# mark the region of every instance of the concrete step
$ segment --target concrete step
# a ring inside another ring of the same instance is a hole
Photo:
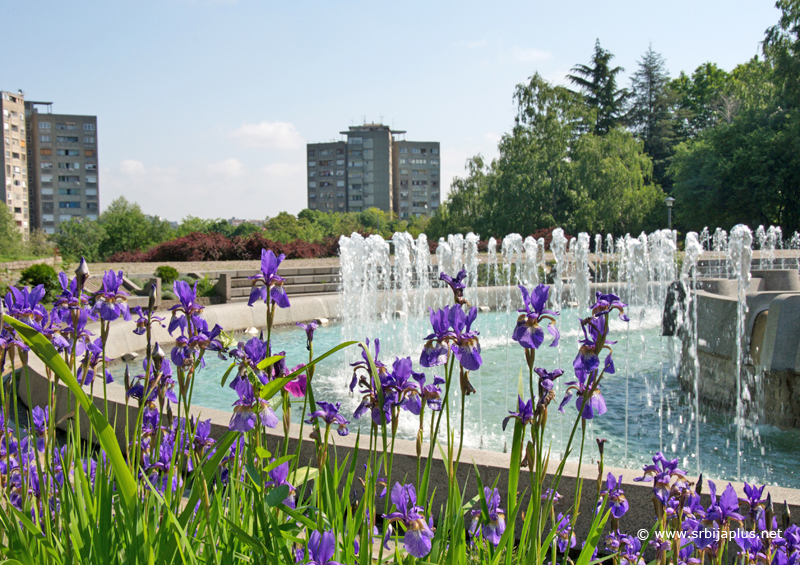
[[[315,284],[313,283],[328,284],[339,283],[342,277],[338,274],[323,274],[321,275],[292,276],[286,277],[286,286],[298,284]],[[253,282],[249,279],[243,278],[234,278],[231,282],[232,288],[251,287]]]
[[[288,295],[289,294],[326,293],[333,293],[338,292],[340,288],[340,284],[336,283],[327,284],[315,283],[316,284],[287,285],[284,287]],[[249,297],[252,289],[249,285],[248,287],[231,287],[231,293],[232,297]]]

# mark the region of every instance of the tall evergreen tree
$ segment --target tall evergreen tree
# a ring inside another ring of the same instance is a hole
[[[670,186],[667,170],[676,142],[674,116],[672,108],[674,99],[668,88],[669,78],[663,57],[649,46],[647,51],[639,63],[639,67],[631,79],[631,92],[628,119],[631,130],[644,143],[644,151],[653,159],[653,181],[667,190]]]
[[[625,103],[629,95],[626,89],[617,89],[617,75],[625,69],[620,67],[611,68],[609,64],[614,55],[608,51],[602,48],[598,39],[595,45],[595,51],[589,65],[579,64],[572,68],[573,74],[567,75],[569,80],[580,88],[586,102],[589,107],[596,111],[596,119],[592,129],[597,134],[604,135],[614,128],[623,125],[625,110]]]

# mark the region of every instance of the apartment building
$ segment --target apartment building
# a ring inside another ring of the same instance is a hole
[[[97,219],[99,211],[97,116],[58,114],[52,114],[52,102],[25,102],[29,144],[28,174],[31,190],[30,222],[32,227],[42,229],[45,233],[52,234],[58,230],[59,224],[77,218]]]
[[[26,124],[24,106],[24,96],[22,92],[14,93],[2,91],[0,95],[0,106],[2,110],[3,150],[0,160],[2,167],[1,175],[4,201],[12,215],[19,230],[26,240],[29,235],[31,227],[29,217],[29,208],[28,147],[26,135]]]
[[[340,132],[341,140],[307,145],[307,191],[309,208],[330,212],[361,211],[371,207],[395,213],[401,218],[431,214],[437,210],[440,202],[439,143],[405,141],[405,131],[394,130],[382,124],[365,124],[360,126],[352,126],[346,131]]]

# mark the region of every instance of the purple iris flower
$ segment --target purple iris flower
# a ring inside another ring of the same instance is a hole
[[[717,501],[716,490],[716,486],[713,481],[708,480],[709,485],[711,502],[706,515],[707,521],[714,521],[721,525],[728,521],[735,521],[741,524],[745,519],[739,512],[739,501],[735,491],[730,482],[721,496]]]
[[[19,351],[29,351],[29,347],[23,342],[16,337],[16,332],[10,331],[4,327],[0,332],[0,371],[2,371],[5,367],[7,356],[9,350],[17,349]]]
[[[64,320],[66,325],[60,329],[61,334],[68,345],[69,350],[77,341],[76,352],[78,355],[82,355],[84,351],[84,345],[94,334],[85,328],[89,319],[89,313],[83,309],[78,309],[77,321],[71,316],[66,316]]]
[[[276,257],[272,251],[262,249],[261,264],[261,272],[253,276],[247,278],[253,280],[253,286],[248,303],[249,307],[259,300],[268,301],[268,296],[281,308],[286,308],[290,306],[289,300],[284,287],[285,280],[277,274],[278,268],[281,262],[285,259],[285,255],[282,254]],[[259,282],[264,284],[259,286]]]
[[[284,390],[294,397],[301,398],[305,396],[307,387],[307,374],[299,374],[291,381],[284,386]],[[290,373],[294,373],[299,370],[302,370],[305,366],[305,364],[299,364],[290,370]]]
[[[471,326],[477,316],[477,307],[470,308],[469,314],[465,314],[459,306],[451,309],[449,314],[450,324],[455,334],[454,339],[455,343],[451,347],[454,354],[463,368],[469,371],[474,371],[479,369],[482,363],[482,359],[480,354],[481,350],[478,338],[479,332],[470,330]]]
[[[549,373],[546,369],[540,368],[535,368],[534,370],[539,377],[539,386],[542,391],[551,391],[554,387],[554,380],[563,375],[564,371],[559,368]]]
[[[341,403],[316,402],[320,409],[312,413],[308,414],[309,419],[305,422],[312,425],[319,418],[323,419],[327,426],[333,425],[337,425],[337,432],[340,436],[344,436],[348,435],[349,431],[347,427],[348,422],[343,416],[339,414]]]
[[[577,540],[571,525],[571,516],[569,515],[564,516],[562,513],[559,513],[555,520],[555,525],[558,549],[560,553],[565,553],[568,548],[573,548],[576,546]]]
[[[445,384],[445,379],[438,376],[434,376],[433,384],[427,385],[426,382],[426,376],[422,373],[415,373],[411,375],[419,384],[421,400],[426,402],[428,407],[435,411],[441,410],[442,406],[442,391],[440,387],[441,385]]]
[[[12,317],[17,319],[38,330],[46,323],[48,316],[47,312],[44,307],[40,304],[46,293],[44,285],[40,284],[32,289],[24,288],[21,290],[12,286],[5,297],[5,309],[7,314]]]
[[[117,273],[111,270],[105,272],[103,277],[102,288],[94,294],[95,304],[93,310],[99,313],[101,319],[108,321],[113,321],[122,316],[125,321],[132,319],[127,302],[128,293],[119,290],[123,283],[123,273],[121,270]]]
[[[662,452],[657,452],[653,459],[653,465],[647,465],[643,467],[644,475],[633,479],[637,482],[648,482],[653,481],[654,485],[654,494],[663,504],[667,503],[670,491],[670,482],[672,478],[677,478],[676,484],[686,485],[686,472],[678,468],[678,459],[667,460]]]
[[[642,556],[642,549],[641,542],[636,536],[622,535],[619,541],[620,565],[644,565],[645,562]]]
[[[55,309],[73,309],[82,308],[88,306],[88,298],[84,295],[78,293],[78,284],[77,277],[70,280],[63,271],[58,274],[59,282],[62,288],[62,293],[54,300],[53,305]]]
[[[465,285],[463,282],[467,275],[466,269],[461,269],[456,276],[455,279],[443,272],[440,273],[439,280],[441,280],[448,284],[453,292],[455,303],[459,305],[467,304],[467,303],[463,296]]]
[[[315,530],[310,534],[307,548],[307,552],[303,553],[302,550],[297,554],[297,563],[303,563],[311,565],[342,565],[332,560],[335,552],[336,539],[332,531],[319,532]]]
[[[135,377],[138,382],[132,386],[127,392],[127,396],[137,399],[148,404],[154,403],[158,398],[162,398],[176,404],[178,401],[173,389],[176,383],[172,378],[172,370],[168,359],[163,359],[159,367],[155,367],[156,363],[151,366],[151,373],[146,380],[145,374],[141,374]],[[145,358],[142,363],[144,371],[147,371],[147,361]],[[147,394],[146,398],[143,397]]]
[[[43,408],[36,406],[32,412],[34,429],[36,436],[36,448],[41,454],[45,449],[45,438],[49,416],[49,408],[47,407]]]
[[[276,428],[279,421],[274,411],[269,404],[269,402],[256,396],[252,386],[249,381],[243,379],[239,381],[235,389],[240,398],[233,403],[234,409],[232,417],[229,424],[229,429],[233,431],[246,432],[255,428],[256,424],[260,420],[263,425],[270,428]]]
[[[197,298],[197,283],[195,280],[194,288],[184,281],[178,280],[173,283],[173,289],[175,294],[181,302],[169,309],[172,313],[168,328],[170,335],[178,328],[186,329],[187,325],[187,318],[198,317],[205,307],[196,302]]]
[[[417,375],[412,369],[412,362],[409,356],[405,358],[396,358],[393,364],[392,372],[387,374],[382,380],[385,393],[387,390],[394,392],[393,396],[397,406],[400,406],[415,415],[419,415],[421,410],[421,402],[419,385],[416,378],[412,380],[412,376]]]
[[[139,335],[145,335],[148,325],[148,321],[147,314],[144,313],[141,306],[135,306],[130,310],[138,316],[136,320],[136,327],[133,331],[134,334]],[[153,315],[149,322],[151,326],[154,324],[163,322],[165,318],[163,317]],[[162,323],[162,327],[164,327]]]
[[[541,321],[545,319],[550,320],[548,331],[554,339],[549,347],[557,347],[560,339],[560,331],[556,328],[554,316],[559,313],[545,308],[548,299],[549,289],[547,285],[539,284],[530,293],[524,286],[519,285],[525,307],[517,311],[524,313],[519,316],[512,336],[513,340],[518,342],[525,349],[538,349],[544,341],[544,332],[540,325]]]
[[[576,407],[579,411],[582,409],[582,418],[587,419],[592,419],[603,414],[607,411],[605,400],[598,387],[593,387],[594,379],[594,374],[588,375],[584,370],[576,370],[576,375],[579,381],[573,381],[567,382],[568,388],[558,410],[563,413],[566,405],[573,396],[573,390],[577,394],[576,403]],[[584,397],[588,397],[584,407]]]
[[[296,508],[296,488],[287,481],[289,473],[289,463],[288,461],[269,471],[270,481],[267,481],[266,486],[269,487],[276,487],[284,485],[289,486],[289,496],[282,502],[287,506],[291,508]],[[274,458],[270,462],[274,462]]]
[[[430,307],[430,321],[434,332],[425,338],[426,342],[420,357],[420,365],[428,368],[445,364],[447,360],[448,348],[445,342],[454,335],[450,330],[450,326],[449,317],[451,308],[456,308],[461,309],[459,305],[453,305],[435,311]]]
[[[527,402],[523,401],[522,397],[518,395],[518,412],[509,411],[509,416],[503,419],[502,428],[505,431],[508,421],[512,418],[519,420],[522,424],[524,426],[532,422],[534,417],[533,403],[533,399],[528,400]]]
[[[499,490],[495,488],[484,487],[484,493],[488,514],[488,523],[481,524],[482,509],[478,507],[470,511],[473,518],[470,528],[470,532],[474,537],[477,533],[478,527],[481,526],[481,532],[482,536],[496,547],[500,542],[503,533],[506,527],[504,510],[499,507],[501,499]]]
[[[353,369],[353,374],[350,385],[350,391],[352,392],[360,381],[362,385],[368,387],[370,386],[362,375],[360,380],[357,371],[360,369],[369,374],[370,368],[366,351],[361,351],[362,360],[350,364]],[[373,363],[378,373],[378,377],[385,375],[388,371],[387,367],[378,358],[380,350],[380,339],[374,338],[374,348]],[[370,341],[367,337],[365,343],[368,349]]]
[[[739,502],[743,504],[747,504],[749,508],[749,516],[752,521],[755,522],[759,513],[759,510],[764,508],[766,500],[761,498],[765,489],[765,485],[759,488],[755,484],[751,485],[745,482],[743,489],[747,498],[739,498]]]
[[[89,385],[93,383],[97,366],[104,360],[109,361],[103,358],[102,338],[98,338],[92,342],[87,340],[85,347],[86,351],[84,358],[80,363],[76,377],[78,382],[82,385]],[[113,382],[113,377],[110,371],[106,370],[105,381],[107,383]]]
[[[316,321],[312,321],[307,324],[304,324],[297,321],[296,325],[302,328],[305,332],[307,336],[307,346],[310,346],[313,341],[313,337],[314,331],[320,326]]]
[[[424,509],[416,505],[417,501],[415,488],[413,484],[402,485],[396,482],[391,491],[390,497],[397,510],[387,515],[383,515],[386,531],[385,544],[393,531],[388,526],[394,522],[402,524],[406,531],[403,540],[404,546],[407,552],[417,558],[425,557],[431,550],[431,542],[434,535],[430,525],[426,522],[422,513]]]
[[[257,337],[253,337],[246,342],[239,342],[238,347],[231,352],[231,356],[239,366],[237,375],[230,384],[230,388],[235,389],[239,382],[247,379],[247,375],[251,372],[257,377],[262,385],[270,381],[265,371],[258,368],[258,364],[268,357],[268,351],[266,343]]]
[[[596,294],[596,302],[591,307],[593,316],[600,316],[606,314],[615,309],[619,311],[619,319],[626,322],[630,320],[624,312],[624,308],[628,305],[620,302],[620,297],[612,293],[604,294],[598,291]]]
[[[576,370],[582,370],[586,372],[591,372],[597,369],[600,364],[599,357],[600,349],[605,348],[606,345],[612,345],[617,342],[606,341],[607,331],[606,320],[603,316],[598,318],[589,318],[581,320],[581,324],[584,337],[580,342],[581,346],[578,354],[573,362],[573,366]],[[613,373],[613,363],[611,363],[611,371],[607,371]]]
[[[622,475],[617,479],[612,473],[608,473],[606,481],[606,488],[601,493],[601,495],[607,495],[612,515],[619,520],[629,509],[629,504],[625,497],[624,492],[621,488],[622,484]]]

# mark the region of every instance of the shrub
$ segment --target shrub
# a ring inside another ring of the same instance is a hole
[[[179,272],[174,268],[167,265],[163,265],[156,268],[155,272],[155,276],[160,277],[163,285],[168,286],[170,285],[179,278]]]
[[[165,300],[174,300],[176,299],[176,295],[171,290],[162,288],[162,299]]]
[[[218,295],[215,288],[215,284],[209,279],[208,274],[202,278],[197,280],[197,295],[203,297],[213,297]]]
[[[20,284],[34,287],[40,284],[44,285],[46,292],[44,301],[48,303],[52,302],[56,292],[60,287],[57,275],[53,267],[45,264],[37,264],[24,269],[21,274],[20,280]]]

